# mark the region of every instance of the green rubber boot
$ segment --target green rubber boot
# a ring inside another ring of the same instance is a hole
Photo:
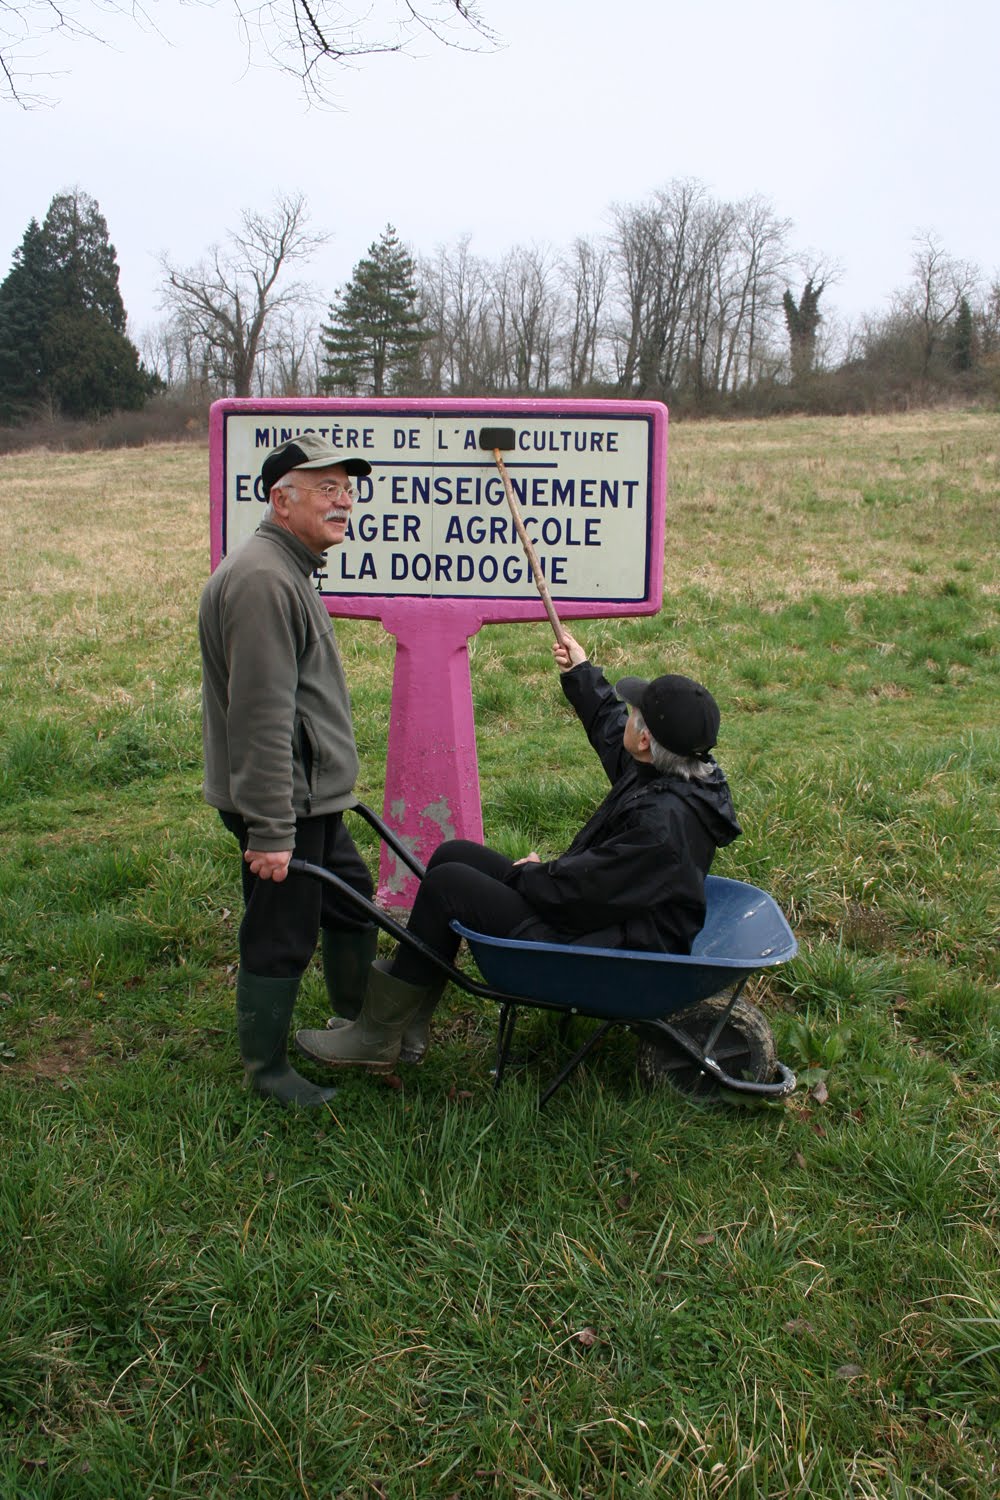
[[[446,983],[443,979],[428,987],[426,999],[417,1009],[404,1029],[401,1040],[399,1060],[406,1063],[417,1064],[422,1061],[429,1045],[430,1037],[430,1021],[440,1001]]]
[[[322,1105],[334,1097],[336,1090],[313,1085],[290,1066],[287,1056],[287,1040],[291,1018],[300,981],[293,978],[273,978],[253,975],[240,968],[237,979],[236,1009],[239,1046],[248,1084],[260,1096],[273,1099],[282,1105],[302,1108]]]
[[[322,961],[327,992],[333,1013],[328,1024],[339,1022],[341,1017],[352,1022],[360,1012],[365,996],[369,970],[376,957],[378,929],[373,925],[359,930],[323,929],[321,935]]]
[[[421,1063],[429,1044],[431,1018],[440,1000],[446,981],[442,979],[428,987],[428,997],[419,1007],[404,1029],[401,1040],[399,1060],[406,1063]],[[364,992],[362,988],[353,1009],[349,1009],[345,1000],[339,997],[346,992],[346,985],[338,984],[336,1001],[327,962],[327,950],[324,945],[324,970],[327,975],[328,992],[339,1013],[331,1016],[326,1023],[327,1029],[334,1030],[340,1029],[356,1018],[360,1010]],[[375,941],[373,935],[368,966],[375,960]],[[359,937],[363,934],[349,934],[353,937]],[[331,933],[330,937],[343,936]],[[347,971],[353,976],[353,968]]]
[[[343,1027],[298,1031],[295,1044],[305,1055],[332,1066],[359,1066],[374,1072],[391,1072],[399,1059],[402,1036],[407,1027],[430,998],[429,988],[407,984],[388,973],[381,960],[370,967],[365,1000],[357,1020]]]

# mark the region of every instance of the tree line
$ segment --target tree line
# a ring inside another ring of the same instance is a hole
[[[225,395],[580,395],[662,399],[681,413],[870,409],[957,390],[1000,392],[1000,280],[951,255],[930,231],[915,235],[910,275],[883,310],[839,331],[825,308],[839,268],[794,251],[791,225],[760,195],[733,202],[716,200],[698,181],[674,180],[641,203],[613,205],[605,235],[577,239],[567,249],[518,245],[494,260],[475,255],[469,237],[419,257],[388,224],[326,306],[299,274],[322,243],[301,196],[280,197],[266,212],[246,212],[227,238],[190,267],[162,258],[162,322],[131,343],[119,291],[117,258],[97,203],[80,190],[55,196],[41,225],[32,219],[0,291],[0,421],[13,424],[45,411],[73,418],[138,407],[156,393],[203,402]]]

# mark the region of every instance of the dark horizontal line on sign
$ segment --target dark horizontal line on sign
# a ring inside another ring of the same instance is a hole
[[[444,462],[437,460],[384,460],[373,458],[373,469],[381,469],[391,467],[443,469],[453,468],[465,470],[483,468],[491,470],[495,469],[495,465],[491,462],[452,461]],[[550,462],[517,462],[504,464],[508,471],[515,469],[558,469],[558,463]]]

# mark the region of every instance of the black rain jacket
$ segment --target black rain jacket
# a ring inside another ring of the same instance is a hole
[[[705,919],[704,881],[717,847],[729,844],[740,835],[726,777],[716,764],[709,779],[691,781],[659,772],[650,764],[639,762],[623,748],[623,734],[629,713],[599,669],[586,662],[561,675],[562,685],[611,781],[613,788],[562,856],[547,862],[516,865],[506,880],[538,912],[538,920],[523,924],[510,935],[529,940],[561,942],[687,954]]]

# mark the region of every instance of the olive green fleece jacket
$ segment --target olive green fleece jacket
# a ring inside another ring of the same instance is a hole
[[[248,824],[250,847],[266,853],[293,848],[295,819],[339,811],[353,805],[358,763],[347,687],[331,621],[310,576],[324,561],[284,528],[265,520],[254,535],[223,560],[202,592],[199,614],[206,800],[217,809],[238,813]]]

